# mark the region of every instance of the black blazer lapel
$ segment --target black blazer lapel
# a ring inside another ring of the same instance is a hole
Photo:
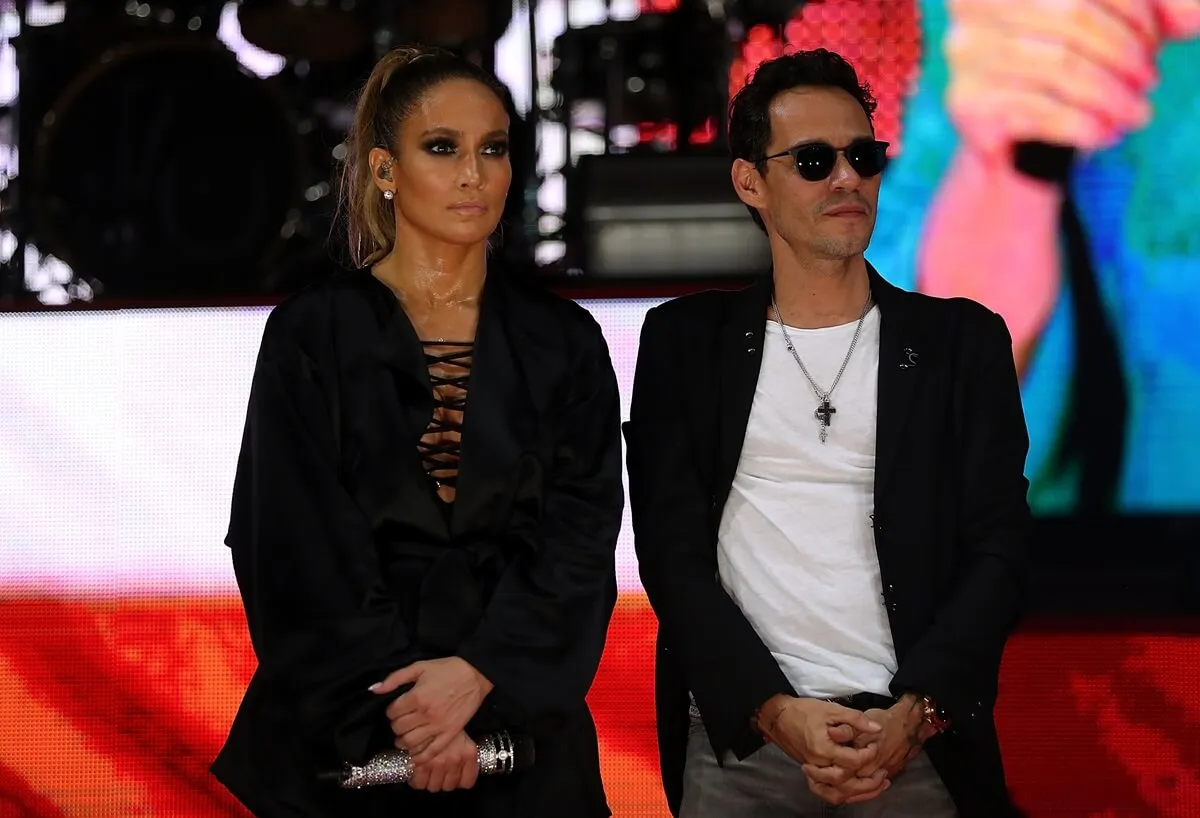
[[[361,273],[379,329],[362,354],[342,350],[352,362],[346,376],[344,410],[348,440],[352,442],[351,463],[356,498],[376,529],[386,520],[403,521],[437,539],[446,539],[449,533],[445,516],[438,506],[426,474],[421,467],[417,445],[432,418],[433,406],[431,385],[422,347],[408,318],[390,290],[369,273]],[[366,327],[347,328],[357,337]]]
[[[525,314],[523,299],[503,278],[504,271],[492,271],[485,283],[468,390],[460,457],[460,471],[452,517],[452,533],[457,536],[502,518],[512,500],[529,495],[529,487],[540,484],[536,468],[537,420],[541,413],[531,397],[529,379],[539,372],[557,372],[552,363],[537,361],[542,350],[556,349],[554,338],[530,340],[530,334],[546,323],[544,317]],[[523,367],[522,361],[529,363],[529,372]]]
[[[927,374],[928,366],[920,367],[923,343],[917,319],[909,303],[908,294],[884,280],[874,268],[868,265],[872,296],[879,308],[881,322],[879,351],[875,492],[877,498],[884,492],[891,469],[901,448],[904,432],[918,384]]]
[[[722,508],[730,490],[742,449],[762,361],[767,311],[772,290],[772,277],[768,274],[761,277],[751,286],[735,295],[718,336],[720,400],[719,435],[716,470],[717,495],[713,498],[716,508]]]

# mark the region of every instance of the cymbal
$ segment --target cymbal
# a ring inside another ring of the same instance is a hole
[[[334,61],[348,59],[359,53],[368,45],[371,34],[369,23],[361,12],[313,3],[296,4],[287,0],[245,0],[238,10],[238,20],[243,36],[251,43],[267,51],[293,59],[302,59],[314,61]]]

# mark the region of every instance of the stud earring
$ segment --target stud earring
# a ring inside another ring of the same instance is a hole
[[[385,199],[391,201],[394,197],[394,192],[391,190],[385,190],[382,195]]]

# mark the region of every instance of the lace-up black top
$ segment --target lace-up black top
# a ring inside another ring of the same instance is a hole
[[[467,392],[474,355],[474,342],[438,341],[421,341],[434,395],[434,410],[432,418],[418,445],[422,465],[433,482],[437,496],[445,503],[452,503],[456,492],[461,452],[462,426],[467,400]]]
[[[486,276],[474,339],[417,332],[392,290],[365,270],[340,273],[280,303],[267,320],[250,396],[231,509],[228,543],[258,664],[213,774],[259,818],[511,818],[515,816],[609,817],[598,758],[596,731],[587,703],[616,599],[614,552],[622,518],[620,398],[601,328],[583,306],[502,274]],[[386,709],[392,699],[367,690],[394,670],[450,655],[468,662],[495,685],[464,729],[476,737],[503,730],[537,745],[533,765],[507,776],[483,776],[470,791],[430,793],[399,785],[346,790],[321,779],[321,773],[365,761],[395,745]]]

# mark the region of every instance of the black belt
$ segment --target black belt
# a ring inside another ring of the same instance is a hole
[[[873,693],[865,692],[848,696],[828,699],[830,702],[861,711],[865,711],[869,709],[887,709],[896,704],[896,698]]]
[[[824,699],[828,701],[849,708],[865,712],[870,709],[888,709],[897,703],[897,699],[879,694],[865,692],[848,696]],[[695,702],[694,695],[689,692],[689,711],[691,716],[697,719],[701,718],[700,712]]]

